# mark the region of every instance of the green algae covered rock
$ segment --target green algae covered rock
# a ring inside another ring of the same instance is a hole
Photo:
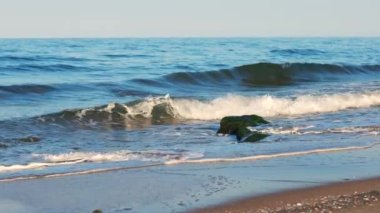
[[[263,118],[259,116],[255,115],[244,115],[242,116],[229,116],[222,118],[221,122],[220,123],[220,127],[217,133],[220,134],[225,134],[236,135],[237,140],[240,142],[255,142],[260,140],[270,135],[258,132],[253,132],[248,129],[248,127],[262,125],[262,124],[266,124],[270,123]]]

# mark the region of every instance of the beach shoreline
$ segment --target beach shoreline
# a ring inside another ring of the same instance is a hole
[[[164,165],[115,170],[104,172],[75,175],[52,175],[42,178],[0,182],[0,207],[8,212],[24,213],[77,212],[91,212],[96,209],[100,209],[105,212],[185,212],[206,209],[210,212],[217,207],[227,205],[232,201],[236,203],[231,212],[243,212],[248,209],[238,202],[255,195],[255,200],[260,197],[269,196],[268,202],[273,202],[276,195],[291,189],[292,193],[305,188],[305,195],[295,197],[292,204],[300,202],[298,198],[303,198],[310,194],[310,188],[332,183],[338,183],[347,184],[356,179],[360,183],[364,180],[372,181],[353,189],[349,191],[347,187],[343,187],[342,194],[369,192],[376,189],[380,191],[380,183],[379,172],[379,147],[374,146],[369,149],[352,150],[343,152],[315,153],[307,155],[291,156],[261,160],[205,163],[193,163]],[[330,191],[326,195],[333,195]],[[283,200],[280,196],[277,200]]]
[[[277,212],[345,212],[354,213],[359,212],[364,213],[374,213],[379,211],[380,207],[380,177],[376,177],[374,178],[342,181],[316,186],[297,189],[286,190],[268,194],[253,196],[225,202],[218,205],[208,207],[199,209],[194,209],[188,212],[196,213],[217,212],[258,212],[262,213]]]

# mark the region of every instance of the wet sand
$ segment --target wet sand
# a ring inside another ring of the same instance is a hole
[[[206,208],[211,212],[216,209],[223,212],[224,208],[231,207],[231,212],[253,212],[253,202],[272,209],[283,207],[288,203],[293,207],[299,203],[318,202],[318,198],[330,195],[339,199],[339,195],[351,195],[356,192],[369,192],[373,190],[380,190],[379,179],[349,182],[345,180],[361,180],[371,177],[379,177],[380,165],[380,146],[369,149],[353,151],[304,155],[253,161],[213,163],[162,165],[150,167],[133,167],[105,172],[76,175],[56,175],[43,178],[0,182],[0,212],[19,213],[82,212],[91,212],[96,209],[100,209],[104,212],[184,212],[199,208]],[[367,205],[361,205],[363,209],[358,212],[371,211],[372,206]],[[345,182],[327,187],[316,187],[321,185],[339,182]],[[221,207],[207,208],[218,204],[234,201]],[[368,198],[360,195],[357,200]],[[318,191],[325,188],[324,194]],[[357,208],[351,208],[353,213]],[[283,193],[288,193],[285,197]]]
[[[363,213],[375,213],[380,212],[380,177],[371,179],[340,182],[316,187],[285,191],[283,192],[259,196],[245,198],[215,206],[191,211],[195,213],[212,212],[257,212],[261,213],[278,212],[334,212]]]

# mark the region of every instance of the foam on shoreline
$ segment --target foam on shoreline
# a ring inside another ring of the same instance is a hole
[[[23,176],[6,178],[0,179],[0,182],[8,182],[22,180],[41,178],[57,177],[75,175],[79,175],[97,173],[109,172],[121,170],[137,169],[149,167],[166,166],[182,164],[196,164],[219,163],[224,163],[245,161],[249,161],[262,160],[276,158],[281,158],[298,156],[316,154],[324,154],[337,152],[354,151],[369,149],[374,147],[380,144],[379,142],[364,146],[354,146],[338,148],[318,149],[310,150],[306,151],[292,152],[263,155],[248,156],[231,158],[214,158],[192,159],[173,160],[169,160],[165,162],[159,162],[146,165],[126,167],[106,168],[97,169],[81,171],[77,171],[65,173],[61,173]],[[79,161],[74,161],[55,163],[33,163],[26,165],[0,166],[3,172],[8,171],[22,170],[29,169],[39,169],[50,166],[55,166],[82,163],[87,162],[84,160],[77,160]]]

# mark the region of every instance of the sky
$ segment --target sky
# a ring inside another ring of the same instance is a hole
[[[0,0],[0,37],[4,38],[79,37],[320,37],[369,36],[380,37],[380,0]]]

